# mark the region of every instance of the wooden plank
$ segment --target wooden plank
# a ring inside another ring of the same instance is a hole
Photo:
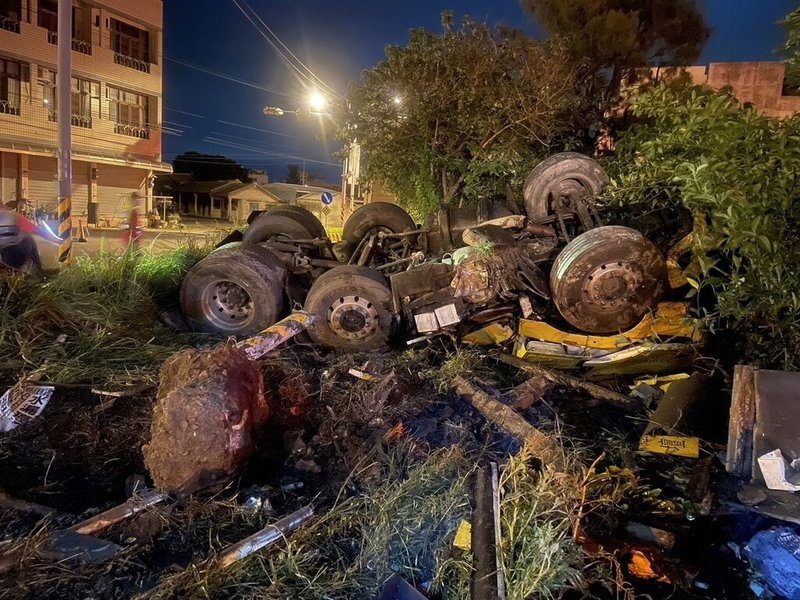
[[[749,479],[752,473],[753,461],[753,432],[755,424],[755,367],[746,365],[736,365],[734,371],[731,406],[730,410],[726,462],[725,466],[727,472],[736,476]]]
[[[562,454],[559,446],[553,437],[542,432],[535,428],[511,408],[492,398],[487,394],[460,376],[455,376],[454,381],[456,393],[465,398],[490,421],[528,445],[534,455],[542,461],[543,465],[550,465],[560,472],[564,467]]]

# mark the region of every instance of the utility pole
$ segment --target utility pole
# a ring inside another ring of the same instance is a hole
[[[63,263],[70,261],[72,240],[71,213],[71,185],[72,181],[71,160],[71,54],[72,32],[72,0],[62,0],[58,2],[57,23],[57,60],[58,64],[57,83],[58,155],[58,177],[59,187],[57,212],[58,222],[58,235],[61,239],[58,251],[58,262]]]

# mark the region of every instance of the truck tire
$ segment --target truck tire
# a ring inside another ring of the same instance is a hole
[[[535,222],[542,220],[552,213],[552,195],[559,192],[561,186],[565,184],[580,185],[591,199],[600,195],[609,182],[608,176],[597,161],[590,157],[576,152],[563,152],[551,156],[538,164],[530,173],[523,188],[523,193],[526,212],[530,220]]]
[[[638,231],[622,226],[601,226],[583,233],[567,244],[553,262],[550,274],[550,292],[554,305],[565,320],[580,331],[602,334],[620,333],[634,325],[648,312],[655,308],[663,292],[666,275],[666,263],[659,249]]]
[[[282,207],[276,207],[259,216],[244,233],[243,241],[253,243],[260,243],[268,241],[273,238],[288,240],[309,239],[320,237],[317,227],[321,228],[321,224],[312,214],[301,207],[294,207],[300,210],[284,211]]]
[[[350,249],[355,249],[364,237],[373,230],[381,229],[395,233],[401,233],[407,230],[412,230],[417,227],[410,215],[398,205],[385,202],[376,202],[361,206],[347,219],[343,227],[342,240]]]
[[[194,266],[187,274],[182,283],[180,293],[180,303],[183,313],[197,331],[242,337],[252,335],[277,322],[284,310],[284,285],[286,278],[286,269],[278,257],[270,251],[257,245],[244,242],[229,244],[215,251]]]
[[[266,214],[276,214],[291,215],[299,222],[311,233],[313,238],[322,238],[327,237],[327,233],[324,227],[318,218],[309,210],[301,206],[293,205],[281,205],[269,209]]]
[[[386,346],[390,338],[392,325],[391,300],[391,291],[384,277],[375,270],[360,266],[348,265],[334,268],[320,276],[313,284],[306,298],[304,309],[315,317],[314,323],[307,330],[313,341],[326,347],[346,351],[358,351],[379,349]]]

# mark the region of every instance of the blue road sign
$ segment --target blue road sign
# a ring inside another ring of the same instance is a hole
[[[327,206],[333,203],[334,199],[333,194],[330,192],[323,192],[321,195],[321,202],[325,205]]]

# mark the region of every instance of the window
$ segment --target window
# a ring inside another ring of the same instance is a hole
[[[71,109],[72,121],[72,126],[92,128],[92,100],[99,97],[99,84],[79,78],[71,77],[71,99],[72,105]]]
[[[150,72],[150,56],[149,52],[150,40],[149,32],[111,18],[111,47],[115,54],[115,63],[146,72]]]
[[[115,123],[115,132],[120,134],[129,135],[145,139],[149,138],[148,116],[149,112],[149,98],[145,95],[139,94],[107,85],[107,94],[109,101],[109,116],[111,121]]]
[[[57,116],[56,73],[42,67],[38,67],[37,79],[42,89],[43,104],[48,113],[48,120],[52,122],[56,122]]]
[[[19,115],[20,111],[21,85],[21,75],[22,69],[20,63],[3,59],[0,59],[0,113]]]
[[[38,26],[45,28],[52,33],[56,33],[58,28],[57,25],[57,2],[54,0],[39,0],[38,9]]]
[[[0,29],[3,29],[19,33],[19,23],[21,19],[21,4],[20,0],[0,0]]]
[[[77,127],[92,128],[92,114],[99,116],[99,83],[76,77],[71,77],[71,119],[72,125]],[[43,102],[48,111],[48,121],[57,122],[57,100],[56,73],[40,67],[38,73],[38,79],[42,89]]]

